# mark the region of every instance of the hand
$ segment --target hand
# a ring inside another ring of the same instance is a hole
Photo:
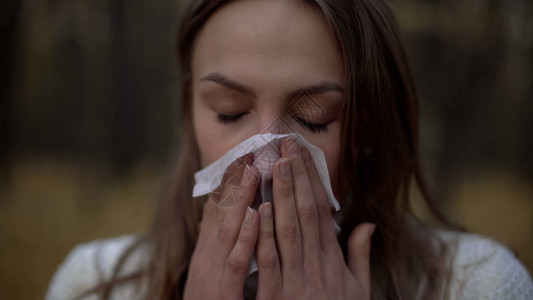
[[[352,231],[348,244],[349,260],[346,264],[335,234],[330,206],[312,159],[306,148],[300,148],[297,143],[285,140],[281,145],[282,158],[275,164],[273,173],[274,217],[271,204],[265,203],[259,208],[260,218],[260,230],[257,251],[258,267],[259,269],[257,299],[370,299],[370,240],[375,225],[368,223],[361,224]]]
[[[184,299],[243,299],[243,288],[257,239],[259,222],[258,213],[249,207],[253,202],[259,181],[259,173],[251,164],[251,156],[245,156],[228,168],[222,184],[217,192],[213,192],[204,206],[202,221],[198,241],[192,256],[184,292]]]

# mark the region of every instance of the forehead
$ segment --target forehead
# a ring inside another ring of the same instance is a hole
[[[300,81],[329,80],[340,80],[343,73],[341,57],[334,36],[319,9],[303,1],[297,0],[253,0],[249,1],[234,1],[222,7],[209,18],[197,36],[193,53],[193,77],[198,78],[210,72],[220,72],[239,79],[251,81],[258,80],[268,81],[270,79],[287,80],[296,84]]]

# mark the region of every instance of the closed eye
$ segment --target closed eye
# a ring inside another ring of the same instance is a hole
[[[217,118],[220,123],[227,124],[235,123],[241,118],[248,113],[246,112],[242,112],[244,113],[241,113],[233,115],[217,114]]]
[[[296,122],[310,131],[314,133],[326,132],[328,123],[313,123],[299,117],[293,117]],[[220,123],[225,124],[232,124],[237,122],[244,116],[249,112],[244,112],[237,114],[231,115],[221,114],[217,114],[217,118]]]
[[[327,131],[327,127],[328,123],[313,123],[306,120],[302,118],[298,117],[293,117],[298,123],[306,128],[310,131],[314,133],[325,132]]]

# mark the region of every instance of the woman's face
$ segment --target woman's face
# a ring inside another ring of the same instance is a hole
[[[337,187],[337,171],[340,151],[339,142],[340,119],[343,99],[343,63],[333,35],[318,9],[302,1],[266,0],[262,1],[236,1],[224,6],[212,15],[198,34],[193,50],[192,69],[193,123],[201,155],[201,162],[204,167],[216,160],[239,143],[256,134],[269,132],[278,133],[298,132],[312,144],[322,149],[325,155],[334,192]]]

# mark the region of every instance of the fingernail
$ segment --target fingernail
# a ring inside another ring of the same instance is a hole
[[[283,158],[280,164],[280,172],[283,178],[286,179],[290,179],[291,175],[290,162],[290,158]]]
[[[267,218],[271,218],[272,216],[272,204],[269,202],[267,202],[263,205],[262,212],[263,217]]]
[[[250,165],[246,164],[245,166],[245,170],[244,170],[242,182],[244,186],[248,186],[249,185],[254,181],[255,177],[252,170],[251,169]]]
[[[248,205],[244,221],[244,225],[248,226],[252,224],[254,219],[254,216],[253,211]]]

